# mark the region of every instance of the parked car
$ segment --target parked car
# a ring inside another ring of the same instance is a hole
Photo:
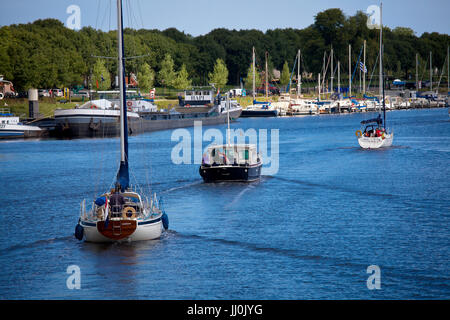
[[[81,89],[83,90],[78,90],[77,92],[73,92],[72,97],[84,97],[89,98],[90,96],[89,90],[85,89]]]
[[[38,92],[38,96],[41,97],[49,97],[50,95],[49,90],[45,89],[39,89]]]
[[[54,97],[60,97],[64,96],[63,90],[55,88],[56,89],[51,89],[52,95]]]

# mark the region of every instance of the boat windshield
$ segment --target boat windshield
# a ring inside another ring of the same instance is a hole
[[[203,156],[203,163],[213,165],[222,165],[226,164],[231,165],[252,164],[257,162],[257,155],[256,148],[251,148],[247,146],[222,146],[218,147],[212,148]]]

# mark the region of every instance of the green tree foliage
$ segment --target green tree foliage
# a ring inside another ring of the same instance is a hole
[[[153,88],[154,84],[155,73],[147,63],[143,63],[140,70],[137,75],[138,85],[139,83],[139,88],[143,91],[148,91]]]
[[[285,61],[283,68],[281,72],[280,80],[280,84],[283,86],[287,86],[289,84],[290,76],[290,72],[289,68],[288,63],[289,62]]]
[[[273,69],[282,70],[285,62],[293,65],[298,49],[302,49],[302,71],[317,75],[322,69],[324,52],[333,48],[335,58],[341,62],[341,70],[348,70],[348,44],[352,46],[352,70],[355,66],[357,57],[364,40],[366,40],[366,64],[371,72],[377,58],[379,42],[379,30],[367,28],[367,15],[360,11],[352,16],[345,16],[341,9],[332,8],[318,13],[312,25],[301,30],[292,28],[268,30],[264,32],[257,30],[238,30],[216,29],[204,35],[194,37],[172,28],[162,31],[124,29],[125,56],[144,56],[138,59],[126,59],[125,64],[126,73],[142,74],[145,64],[151,66],[155,73],[154,85],[174,87],[177,74],[176,70],[184,70],[194,85],[208,85],[218,58],[223,61],[228,71],[227,83],[236,85],[243,79],[247,88],[252,88],[251,68],[252,46],[256,48],[256,65],[259,70],[265,71],[265,51],[269,52],[269,74]],[[0,27],[0,73],[13,82],[16,89],[20,91],[33,87],[42,88],[67,87],[77,85],[87,85],[87,80],[92,78],[98,56],[113,57],[117,55],[116,42],[116,32],[112,30],[107,32],[89,27],[76,31],[68,29],[59,20],[47,19],[24,24]],[[431,50],[433,53],[433,67],[443,68],[450,37],[446,34],[426,33],[418,36],[410,28],[398,27],[392,30],[387,27],[383,29],[385,51],[384,61],[387,74],[408,80],[415,71],[415,56],[418,52],[422,70]],[[102,59],[109,75],[117,75],[117,59]],[[347,76],[346,72],[340,72],[344,82]],[[259,78],[256,86],[261,85]]]
[[[174,62],[170,54],[169,53],[165,55],[164,59],[161,64],[161,68],[158,74],[158,80],[159,84],[165,87],[174,87],[174,83],[177,76],[175,71],[174,70]]]
[[[183,64],[180,70],[177,72],[172,84],[172,86],[176,89],[182,90],[187,89],[192,86],[191,85],[191,80],[189,80],[189,75],[186,69],[186,66]]]
[[[209,73],[209,81],[210,83],[214,83],[216,88],[224,88],[228,81],[228,75],[229,73],[227,68],[226,65],[222,59],[218,58],[215,65],[214,64],[214,69],[212,73]]]
[[[95,64],[94,64],[92,72],[91,85],[92,88],[100,90],[106,90],[110,88],[111,86],[111,77],[108,70],[105,65],[104,61],[100,59],[99,58]]]
[[[251,63],[247,71],[247,75],[244,80],[245,88],[249,89],[247,90],[252,90],[253,86],[253,66]],[[256,71],[255,74],[255,88],[256,88],[260,87],[262,82],[260,74],[257,69]]]

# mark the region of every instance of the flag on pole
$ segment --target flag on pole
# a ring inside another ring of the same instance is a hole
[[[367,73],[367,69],[364,63],[361,61],[360,64],[360,69],[363,73]]]

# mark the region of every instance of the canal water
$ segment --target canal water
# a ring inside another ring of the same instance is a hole
[[[2,227],[0,234],[0,299],[450,299],[450,121],[446,108],[388,112],[388,124],[395,132],[394,146],[384,150],[360,150],[354,132],[360,128],[359,122],[372,116],[368,114],[331,115],[289,118],[242,118],[232,124],[232,129],[267,129],[268,153],[279,166],[276,172],[265,164],[265,173],[258,183],[229,183],[203,184],[198,172],[198,164],[174,164],[172,154],[179,141],[172,141],[172,131],[161,131],[129,137],[131,180],[140,184],[144,190],[158,191],[170,220],[169,230],[159,240],[135,243],[91,244],[77,241],[73,235],[79,214],[80,202],[85,198],[91,201],[114,182],[119,156],[117,138],[64,140],[21,140],[0,142],[0,223]],[[68,267],[75,265],[80,269],[80,289],[68,289]],[[273,130],[279,129],[278,153],[271,154],[271,138],[277,137]],[[379,279],[379,289],[370,290],[373,278]],[[213,127],[225,133],[226,125]],[[185,130],[194,137],[194,128]]]

